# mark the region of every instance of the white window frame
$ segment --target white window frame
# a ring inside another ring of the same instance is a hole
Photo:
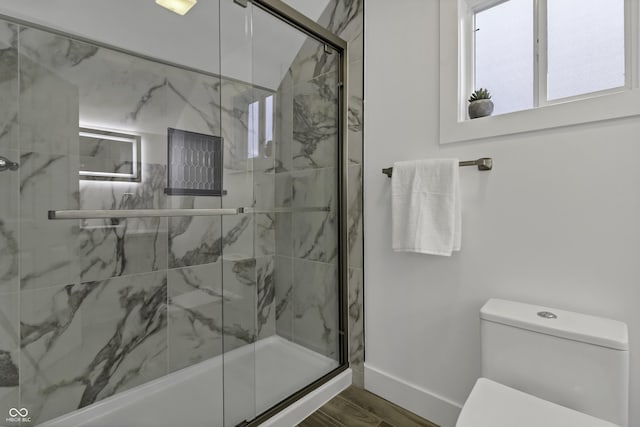
[[[474,89],[474,14],[507,0],[440,0],[440,144],[473,140],[559,127],[640,115],[638,72],[638,59],[639,35],[638,28],[639,0],[625,0],[625,86],[551,101],[546,100],[546,82],[535,81],[534,85],[540,101],[534,108],[470,120],[467,115],[467,98]],[[545,52],[536,63],[538,74],[546,73],[546,46],[538,46]],[[535,19],[534,25],[540,35],[546,33],[545,24]],[[546,5],[546,0],[534,0],[535,7]]]

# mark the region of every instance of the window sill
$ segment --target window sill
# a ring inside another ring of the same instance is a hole
[[[449,112],[454,114],[448,114],[443,110],[441,115],[440,126],[440,144],[475,140],[561,127],[634,116],[640,115],[640,104],[638,100],[640,90],[635,89],[590,98],[549,105],[533,109],[520,111],[494,116],[459,121],[455,110]]]

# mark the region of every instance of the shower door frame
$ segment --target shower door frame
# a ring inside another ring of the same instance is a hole
[[[287,24],[297,29],[324,44],[336,50],[339,56],[338,97],[338,195],[338,317],[339,366],[315,381],[302,388],[250,421],[244,426],[249,427],[256,427],[297,401],[328,382],[349,368],[348,333],[348,237],[347,214],[348,200],[347,196],[348,122],[348,43],[316,22],[307,17],[280,0],[234,0],[240,7],[244,7],[246,3],[251,3]]]
[[[348,335],[348,239],[347,212],[348,200],[347,196],[348,122],[348,43],[336,35],[280,0],[219,0],[223,1],[234,1],[240,8],[250,3],[329,47],[334,49],[339,56],[338,86],[338,175],[338,322],[339,366],[333,370],[289,396],[248,422],[245,427],[253,427],[259,425],[319,387],[323,385],[349,368]],[[66,31],[29,21],[21,18],[0,13],[0,19],[73,39],[150,61],[218,78],[224,76],[165,60],[85,37]],[[232,81],[237,79],[225,77]]]

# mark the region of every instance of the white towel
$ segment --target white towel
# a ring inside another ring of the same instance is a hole
[[[437,255],[450,256],[453,252],[461,249],[461,213],[459,179],[459,159],[429,159],[425,160],[396,162],[393,166],[392,183],[392,246],[394,251],[403,251]]]

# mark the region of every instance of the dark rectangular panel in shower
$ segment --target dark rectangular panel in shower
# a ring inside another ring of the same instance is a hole
[[[224,194],[222,188],[223,166],[222,157],[223,153],[222,146],[223,141],[221,137],[182,130],[172,128],[168,128],[168,183],[164,193],[171,195],[220,196]]]

